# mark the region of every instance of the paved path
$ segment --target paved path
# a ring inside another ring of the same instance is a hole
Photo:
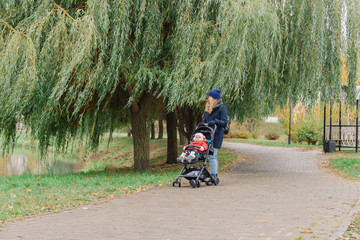
[[[357,182],[346,181],[332,175],[319,168],[318,164],[323,155],[318,151],[300,151],[290,148],[268,147],[234,143],[224,143],[226,147],[233,149],[238,153],[247,155],[247,160],[235,165],[231,172],[220,174],[221,186],[202,186],[198,189],[192,189],[185,183],[181,188],[168,186],[125,196],[104,203],[87,205],[59,213],[37,216],[18,222],[6,224],[0,231],[0,239],[183,239],[270,239],[274,240],[291,239],[335,239],[345,230],[352,213],[357,210],[359,195],[359,186]]]

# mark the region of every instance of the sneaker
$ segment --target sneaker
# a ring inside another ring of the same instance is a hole
[[[190,155],[185,158],[186,162],[187,160],[189,164],[195,157],[191,155]]]
[[[179,163],[183,163],[185,159],[185,157],[183,156],[181,156],[177,158],[177,160]]]
[[[213,178],[214,182],[215,180],[216,182],[217,174],[211,174],[212,178],[212,179],[211,179],[205,183],[209,186],[214,184],[212,180]]]
[[[190,162],[194,159],[196,158],[195,153],[192,151],[186,158],[187,161]]]

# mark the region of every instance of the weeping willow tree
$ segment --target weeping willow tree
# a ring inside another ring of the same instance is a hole
[[[134,164],[137,171],[150,170],[149,143],[146,122],[152,100],[160,96],[164,98],[170,111],[176,107],[199,106],[213,87],[221,88],[223,97],[231,113],[241,118],[266,114],[278,104],[284,104],[288,99],[315,102],[320,92],[323,99],[340,94],[340,56],[346,56],[349,86],[353,86],[357,78],[359,42],[359,6],[356,0],[289,1],[285,0],[179,0],[46,0],[42,1],[20,0],[11,0],[0,3],[0,117],[0,129],[5,151],[16,142],[16,121],[22,116],[33,137],[39,139],[40,152],[44,153],[52,141],[58,149],[65,149],[69,141],[80,135],[88,138],[92,147],[96,147],[102,134],[114,130],[127,114],[131,121],[134,140]]]
[[[190,7],[182,9],[182,21],[177,23],[174,39],[182,44],[174,45],[177,49],[175,56],[175,70],[171,80],[163,91],[170,96],[174,104],[193,102],[192,97],[185,93],[192,91],[194,85],[201,85],[196,99],[203,97],[203,92],[207,92],[215,86],[220,87],[231,112],[240,119],[257,116],[263,116],[273,111],[274,107],[278,104],[285,105],[289,98],[292,102],[302,101],[309,103],[314,103],[320,95],[323,100],[329,100],[338,96],[341,92],[340,74],[341,62],[341,56],[345,56],[348,73],[348,84],[352,86],[349,90],[352,94],[354,84],[358,78],[359,26],[359,1],[345,0],[313,1],[309,0],[295,1],[281,0],[267,1],[218,1],[216,10],[210,11],[205,7],[194,17]],[[206,21],[212,13],[216,21]],[[181,78],[185,81],[174,81]],[[177,96],[175,92],[182,93]]]

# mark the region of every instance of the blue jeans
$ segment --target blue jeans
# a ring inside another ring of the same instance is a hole
[[[217,174],[218,172],[218,166],[217,153],[219,149],[215,148],[214,147],[214,151],[213,155],[209,155],[210,171],[211,174]]]

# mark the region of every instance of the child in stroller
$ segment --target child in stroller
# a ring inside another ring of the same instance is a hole
[[[184,164],[177,178],[173,180],[173,186],[177,185],[181,188],[181,177],[189,180],[190,185],[192,188],[199,187],[201,182],[204,182],[208,185],[219,185],[219,179],[215,176],[211,175],[207,167],[209,159],[209,155],[213,153],[213,148],[214,134],[216,129],[216,125],[212,126],[208,126],[208,124],[200,123],[195,130],[192,135],[190,139],[194,139],[196,134],[201,133],[206,138],[207,146],[202,152],[202,155],[198,154],[198,155],[194,154],[195,158],[189,157],[181,162]],[[195,142],[191,142],[189,145],[185,146],[185,151],[193,151],[197,148],[201,150],[202,146],[191,144]],[[196,167],[191,165],[197,164],[200,160],[204,162],[200,168],[200,166]],[[179,156],[179,161],[181,160]],[[204,144],[205,142],[203,138]]]
[[[207,150],[208,146],[207,144],[207,140],[203,134],[199,132],[200,133],[196,133],[193,140],[190,144],[183,147],[184,152],[181,154],[177,160],[180,163],[184,163],[184,161],[187,161],[189,163],[198,156],[199,156],[203,155],[203,151]],[[191,151],[189,146],[194,145],[194,146]]]

